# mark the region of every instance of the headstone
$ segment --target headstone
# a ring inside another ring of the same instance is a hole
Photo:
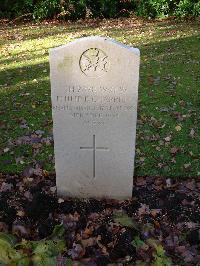
[[[59,195],[87,198],[87,197],[104,198],[124,199],[132,196],[133,174],[136,131],[138,87],[139,71],[139,49],[126,46],[108,38],[98,37],[82,38],[70,43],[50,50],[51,89],[52,105],[55,160],[57,190]]]

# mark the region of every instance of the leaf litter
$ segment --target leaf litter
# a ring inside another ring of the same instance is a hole
[[[35,255],[31,257],[26,249],[21,249],[29,261],[40,263],[41,257],[50,265],[64,265],[67,260],[69,265],[122,265],[197,265],[200,258],[198,247],[200,241],[199,236],[199,222],[200,218],[199,199],[199,191],[200,183],[194,179],[180,182],[170,179],[147,177],[139,177],[134,180],[133,195],[132,199],[121,201],[109,199],[77,199],[56,197],[55,175],[39,169],[34,169],[30,166],[22,175],[16,175],[0,174],[0,231],[6,235],[11,233],[16,239],[17,245],[22,245],[24,240],[27,245],[31,245],[29,252],[35,250]],[[51,253],[53,243],[51,243],[55,237],[61,242],[61,249],[56,246],[58,253]],[[9,246],[9,254],[19,259],[18,249]],[[173,152],[178,152],[174,148]]]

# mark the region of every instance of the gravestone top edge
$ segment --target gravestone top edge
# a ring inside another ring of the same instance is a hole
[[[113,39],[108,37],[96,36],[87,36],[89,37],[84,37],[76,39],[68,43],[62,45],[58,47],[52,48],[49,49],[49,52],[50,56],[63,49],[68,47],[70,48],[72,46],[81,42],[83,43],[84,42],[92,41],[105,42],[105,41],[109,43],[109,44],[113,44],[119,47],[123,48],[127,50],[127,49],[135,54],[135,55],[140,56],[140,50],[138,48],[132,47],[128,45],[123,44]]]

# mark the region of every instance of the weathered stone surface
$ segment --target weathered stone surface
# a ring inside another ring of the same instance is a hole
[[[134,160],[137,111],[138,84],[139,74],[139,50],[120,44],[109,38],[97,37],[87,37],[75,41],[66,45],[56,48],[50,50],[51,85],[54,133],[54,142],[57,186],[58,194],[75,197],[83,197],[112,198],[121,199],[131,197],[132,191]]]

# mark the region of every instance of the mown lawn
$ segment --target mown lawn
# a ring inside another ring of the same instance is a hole
[[[48,53],[48,49],[64,44],[78,38],[93,35],[108,36],[126,44],[138,47],[141,51],[141,60],[139,94],[139,101],[136,148],[135,175],[140,176],[190,177],[197,177],[200,173],[198,158],[198,134],[199,112],[198,98],[199,82],[199,25],[195,22],[156,21],[152,22],[132,19],[105,21],[93,21],[63,24],[49,23],[21,25],[1,25],[0,32],[0,144],[0,172],[14,173],[22,171],[28,165],[37,165],[48,171],[54,171],[53,146],[47,137],[52,136],[52,126]],[[29,136],[32,141],[26,142],[19,138]],[[36,137],[43,138],[42,142],[33,141]]]

